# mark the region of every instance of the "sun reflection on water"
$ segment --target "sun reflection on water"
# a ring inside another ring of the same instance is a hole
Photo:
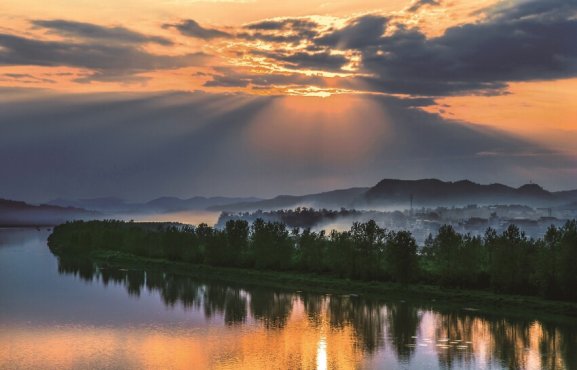
[[[327,353],[326,349],[327,343],[326,344],[326,339],[323,335],[319,341],[318,343],[317,350],[317,365],[316,369],[319,370],[326,370],[327,368]]]

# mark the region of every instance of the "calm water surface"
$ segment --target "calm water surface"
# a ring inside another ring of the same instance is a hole
[[[47,230],[0,229],[0,369],[63,369],[71,368],[150,369],[472,369],[577,369],[577,330],[575,326],[487,315],[465,310],[450,311],[418,307],[401,302],[376,302],[352,295],[324,295],[227,285],[164,274],[100,269],[85,261],[59,260],[51,254],[46,245]]]

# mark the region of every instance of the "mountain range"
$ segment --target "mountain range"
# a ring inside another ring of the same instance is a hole
[[[167,213],[191,210],[203,210],[212,207],[224,206],[228,204],[233,204],[247,202],[256,202],[262,199],[251,197],[247,198],[237,197],[205,197],[197,196],[192,198],[184,199],[173,197],[160,197],[147,202],[140,203],[134,202],[128,202],[119,198],[109,197],[82,199],[66,199],[60,198],[49,201],[48,204],[63,207],[71,207],[87,209],[100,212],[107,214],[129,214],[152,213]]]
[[[301,207],[336,209],[344,208],[353,209],[402,209],[439,206],[456,207],[472,204],[483,205],[512,204],[573,210],[577,209],[577,190],[550,192],[538,185],[531,183],[516,188],[500,184],[483,185],[466,180],[453,182],[434,179],[408,180],[384,179],[372,187],[359,187],[298,196],[288,195],[280,195],[271,199],[232,197],[195,197],[184,199],[173,197],[160,197],[147,202],[138,203],[110,197],[72,200],[68,199],[55,199],[44,205],[33,205],[22,202],[0,199],[0,225],[10,226],[25,225],[53,225],[74,219],[87,219],[113,217],[120,215],[157,214],[201,210],[235,212],[262,210],[274,210]]]
[[[371,188],[355,188],[298,196],[281,195],[271,199],[252,202],[244,202],[211,207],[212,210],[235,212],[260,209],[265,210],[272,210],[282,208],[293,208],[299,206],[333,209],[338,208],[374,209],[383,207],[408,209],[412,202],[412,207],[459,206],[465,206],[471,204],[483,205],[504,204],[520,204],[535,207],[561,207],[577,200],[577,190],[554,192],[547,191],[537,184],[532,183],[516,188],[500,184],[483,185],[467,180],[453,182],[434,179],[408,180],[384,179]]]

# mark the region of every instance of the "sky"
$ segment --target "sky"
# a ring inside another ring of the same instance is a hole
[[[465,178],[482,183],[504,183],[515,187],[533,181],[551,190],[577,189],[577,29],[577,0],[354,0],[296,0],[288,2],[257,0],[51,0],[2,0],[0,10],[0,197],[33,201],[112,196],[141,201],[165,195],[184,197],[221,195],[269,197],[280,194],[302,194],[356,186],[371,186],[383,178],[460,180]]]

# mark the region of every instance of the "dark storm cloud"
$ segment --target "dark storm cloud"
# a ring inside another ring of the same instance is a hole
[[[548,21],[565,20],[574,17],[577,6],[577,1],[573,0],[537,0],[513,1],[509,0],[500,2],[493,6],[479,12],[485,15],[490,19],[506,21],[519,20],[528,17],[542,21]]]
[[[297,69],[317,69],[333,71],[336,70],[341,70],[342,67],[348,63],[348,59],[344,55],[334,54],[327,52],[315,53],[299,52],[277,58],[277,60],[286,62],[288,66]]]
[[[299,194],[327,189],[325,180],[329,179],[332,187],[349,186],[353,183],[370,185],[385,177],[440,177],[448,179],[468,178],[486,183],[495,181],[495,173],[502,174],[498,181],[518,184],[520,173],[516,170],[530,171],[534,181],[546,181],[547,186],[568,187],[575,182],[571,171],[577,167],[576,161],[498,131],[467,125],[416,109],[414,105],[427,105],[431,100],[405,100],[389,97],[365,97],[386,113],[386,119],[361,108],[350,118],[351,129],[370,130],[376,144],[370,159],[344,164],[331,158],[335,151],[334,143],[324,140],[332,125],[317,122],[318,117],[280,111],[260,123],[287,127],[287,131],[274,131],[277,141],[303,134],[306,139],[298,142],[299,154],[272,153],[259,145],[266,137],[249,135],[256,127],[252,125],[281,98],[199,93],[55,95],[21,90],[22,94],[11,93],[12,99],[0,101],[0,172],[2,176],[2,198],[45,200],[61,196],[76,198],[113,195],[133,199],[148,199],[161,195],[191,196],[196,194],[213,195],[275,195],[281,193]],[[318,133],[309,137],[306,132],[309,128]]]
[[[387,18],[375,15],[366,15],[352,20],[343,28],[335,30],[315,39],[315,44],[341,49],[362,49],[380,44],[386,27]]]
[[[229,38],[233,36],[226,32],[215,29],[207,28],[203,27],[197,22],[191,19],[187,20],[182,20],[181,22],[173,24],[164,24],[162,28],[174,28],[178,30],[181,34],[191,37],[207,40],[218,38]]]
[[[103,40],[114,43],[156,43],[162,45],[173,45],[172,41],[166,38],[157,36],[151,36],[136,32],[123,27],[107,27],[88,23],[63,20],[34,20],[31,24],[41,28],[47,29],[52,33],[75,38],[94,40]]]
[[[372,97],[372,99],[382,99],[386,102],[394,101],[394,105],[399,108],[418,108],[423,107],[432,106],[437,104],[434,98],[410,98],[412,97],[404,98],[386,97]]]
[[[440,4],[441,3],[437,0],[415,0],[407,10],[407,11],[411,12],[415,12],[424,6],[435,6]]]
[[[318,29],[320,25],[316,22],[308,19],[294,18],[285,18],[287,19],[269,20],[249,24],[242,27],[248,32],[239,32],[236,37],[246,40],[253,41],[257,40],[266,42],[298,44],[302,42],[316,37],[319,33]]]
[[[269,20],[245,26],[258,32],[248,35],[241,34],[241,38],[258,38],[264,41],[287,43],[287,47],[264,51],[256,50],[253,54],[266,56],[270,60],[289,68],[311,68],[329,71],[338,70],[347,64],[345,56],[336,54],[330,50],[352,51],[356,55],[360,55],[359,75],[339,82],[339,87],[378,92],[438,96],[462,94],[495,95],[506,94],[508,82],[560,79],[577,76],[577,0],[531,0],[527,1],[505,1],[483,10],[481,19],[472,23],[449,28],[440,36],[428,38],[420,29],[406,27],[380,15],[366,15],[349,20],[343,27],[321,30],[313,23],[300,19],[302,29],[311,34],[301,35],[298,30],[292,33],[285,32],[296,28],[293,19]],[[436,0],[422,0],[414,3],[412,7],[438,5]],[[290,51],[290,44],[308,44],[305,49]]]
[[[116,45],[108,43],[84,42],[45,41],[5,34],[0,34],[0,65],[27,65],[50,66],[66,66],[90,69],[94,71],[94,75],[83,77],[80,82],[88,82],[92,80],[113,80],[128,81],[141,78],[135,74],[156,70],[176,68],[202,64],[208,57],[205,53],[196,53],[179,56],[168,56],[149,53],[137,47],[124,45]]]
[[[350,26],[317,40],[317,44],[326,44],[343,49],[358,49],[362,54],[362,70],[375,76],[364,80],[374,89],[379,91],[429,95],[445,95],[476,91],[487,94],[502,92],[508,82],[565,78],[577,75],[577,43],[575,39],[577,32],[577,1],[543,1],[515,2],[515,6],[487,10],[488,19],[484,21],[450,28],[441,36],[428,39],[420,30],[400,28],[390,36],[378,37],[381,32],[375,19],[359,18],[352,23],[357,31],[352,41],[347,37]]]

